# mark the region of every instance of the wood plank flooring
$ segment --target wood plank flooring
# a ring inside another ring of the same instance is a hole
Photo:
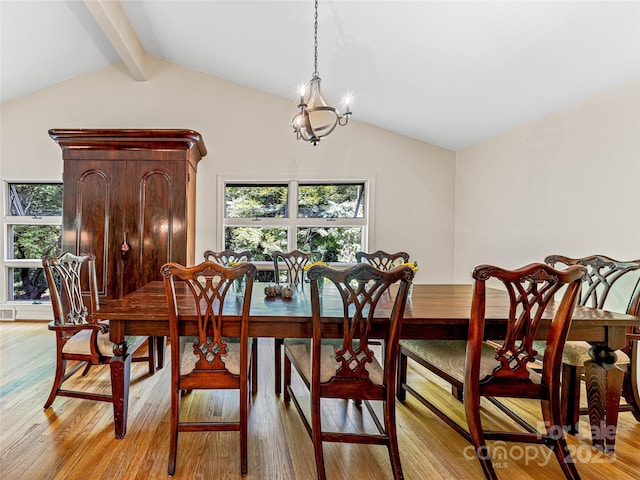
[[[0,322],[0,476],[2,480],[90,479],[94,480],[157,479],[167,478],[170,371],[166,367],[152,376],[147,375],[144,362],[133,364],[127,436],[119,441],[114,438],[111,404],[59,397],[48,410],[41,408],[49,392],[54,371],[54,337],[42,322]],[[293,405],[289,407],[273,393],[273,340],[260,339],[260,384],[250,412],[249,439],[249,472],[246,479],[306,480],[316,477],[312,445]],[[400,451],[405,478],[412,480],[433,479],[484,479],[482,473],[466,442],[410,396],[406,403],[397,403]],[[607,456],[590,446],[587,418],[582,420],[580,435],[568,438],[583,479],[637,480],[640,476],[640,426],[629,413],[621,413],[615,456]],[[239,479],[238,433],[180,433],[176,479]],[[392,478],[385,447],[325,444],[325,458],[328,478],[339,480],[350,478],[382,480]],[[506,479],[564,479],[555,460],[544,447],[517,444],[504,446],[505,458],[497,464],[499,477]],[[237,393],[196,392],[185,399],[188,417],[237,415]],[[460,420],[464,420],[461,405],[450,395],[446,386],[423,372],[410,370],[410,379]],[[351,402],[334,402],[329,405],[326,421],[352,429],[363,427],[373,429],[366,412],[361,422],[358,407]],[[106,392],[110,388],[108,367],[96,367],[85,379],[72,380]],[[540,415],[536,407],[521,401],[514,404],[529,421],[536,422]],[[491,404],[485,407],[487,421],[499,427],[501,418]]]

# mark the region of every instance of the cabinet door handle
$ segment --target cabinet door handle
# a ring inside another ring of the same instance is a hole
[[[123,258],[130,249],[130,247],[127,242],[127,232],[124,232],[123,237],[123,243],[121,247],[121,256],[122,254]]]

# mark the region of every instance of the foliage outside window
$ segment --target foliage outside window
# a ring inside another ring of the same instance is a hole
[[[355,252],[364,249],[368,223],[364,182],[334,183],[291,182],[285,183],[263,184],[253,183],[226,183],[224,187],[224,248],[236,250],[250,250],[254,260],[270,261],[274,250],[285,251],[298,249],[312,254],[313,259],[329,262],[355,262]]]
[[[8,288],[7,299],[13,301],[25,301],[36,303],[49,299],[47,284],[41,264],[41,260],[44,255],[59,255],[61,251],[62,189],[62,183],[9,183],[6,187],[8,211],[5,217],[6,246],[5,272]]]
[[[230,184],[225,187],[225,218],[282,218],[286,216],[287,210],[287,200],[288,188],[287,184],[272,185]]]
[[[312,227],[310,228],[298,228],[297,233],[297,243],[298,249],[308,252],[314,252],[316,258],[326,262],[355,262],[355,253],[362,250],[362,229],[358,227],[332,227],[328,228],[318,227]]]
[[[328,184],[324,185],[312,184],[300,184],[298,190],[298,218],[364,218],[364,184]]]
[[[251,251],[253,260],[258,260],[267,261],[272,259],[271,252],[276,251],[286,251],[288,248],[288,234],[286,228],[272,227],[228,227],[225,230],[225,247],[237,251],[243,251],[247,250]]]

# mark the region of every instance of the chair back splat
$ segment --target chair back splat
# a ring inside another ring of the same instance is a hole
[[[228,266],[233,263],[237,263],[250,262],[252,258],[252,255],[250,251],[236,251],[229,249],[224,249],[226,250],[218,251],[206,250],[203,255],[205,260],[215,262],[225,266]]]
[[[162,267],[169,315],[170,334],[173,345],[171,349],[171,412],[170,427],[169,476],[175,473],[179,432],[240,431],[240,465],[243,476],[247,473],[247,423],[249,403],[250,351],[252,343],[249,338],[249,313],[253,283],[257,270],[253,264],[243,263],[234,267],[226,267],[214,262],[206,261],[194,267],[187,267],[174,263],[167,263]],[[223,389],[238,389],[240,398],[238,421],[194,421],[180,420],[181,399],[187,392],[198,389],[202,390]],[[228,319],[223,312],[226,301],[242,302],[239,337],[231,338],[223,335]],[[195,318],[189,318],[185,315],[188,305],[176,302],[176,291],[180,287],[191,294],[189,300],[191,309],[195,309]],[[245,292],[242,301],[235,295],[228,295],[234,280],[245,277]],[[187,319],[192,327],[187,333]]]
[[[364,262],[372,265],[381,270],[389,270],[400,264],[409,262],[409,254],[405,252],[390,253],[380,250],[378,250],[372,253],[360,252],[356,252],[355,256],[358,263]]]
[[[97,282],[95,272],[95,256],[89,252],[77,256],[67,252],[58,257],[44,257],[43,265],[48,284],[54,287],[50,292],[55,324],[62,325],[69,323],[73,325],[80,325],[88,323],[88,313],[94,314],[99,307],[97,295]],[[88,293],[89,306],[90,310],[86,306],[83,297],[84,292]]]
[[[554,267],[559,263],[567,266],[574,265],[580,265],[587,268],[587,272],[580,296],[579,305],[587,306],[593,308],[603,309],[610,294],[619,280],[630,272],[640,270],[640,260],[628,261],[619,261],[603,255],[596,255],[580,258],[572,258],[560,255],[550,255],[545,258],[545,263]]]
[[[311,342],[285,339],[284,402],[293,401],[313,441],[318,479],[325,479],[325,474],[322,442],[377,444],[387,446],[394,478],[403,478],[397,441],[395,413],[395,383],[399,335],[407,299],[409,285],[415,274],[410,267],[400,267],[384,272],[366,263],[361,263],[341,271],[324,265],[314,265],[306,272],[311,284],[312,325],[313,330]],[[364,402],[378,430],[377,434],[341,430],[337,428],[323,428],[321,420],[321,398],[345,399]],[[341,335],[337,340],[322,320],[323,299],[325,295],[338,296],[342,307],[342,322],[337,327]],[[310,392],[310,419],[306,416],[291,384],[292,365]],[[389,323],[387,333],[376,335],[375,340],[383,340],[384,353],[377,356],[372,348],[374,323],[383,319]],[[384,414],[383,419],[379,419],[370,401],[381,401]]]

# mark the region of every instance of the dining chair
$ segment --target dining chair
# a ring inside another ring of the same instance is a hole
[[[382,250],[378,250],[371,253],[360,251],[355,253],[356,262],[361,263],[368,263],[381,270],[389,270],[401,265],[401,264],[409,262],[410,255],[406,252],[388,253]],[[408,298],[411,299],[411,293]]]
[[[179,432],[237,431],[240,435],[241,475],[246,475],[248,468],[247,425],[248,421],[250,370],[254,366],[250,364],[252,342],[248,336],[251,294],[257,269],[253,264],[245,263],[232,267],[226,267],[214,262],[205,261],[198,265],[187,267],[171,262],[162,266],[169,317],[169,328],[173,346],[171,350],[171,383],[170,440],[168,474],[174,475],[176,467]],[[221,419],[181,419],[181,401],[184,395],[194,390],[211,390],[232,389],[239,391],[239,419],[226,421]],[[245,294],[243,299],[239,338],[230,338],[222,335],[228,318],[223,314],[225,301],[241,301],[235,296],[228,295],[234,281],[245,276]],[[188,336],[183,333],[185,320],[184,311],[188,305],[176,302],[176,288],[184,289],[191,294],[189,301],[196,306],[195,336]],[[200,455],[201,451],[191,451],[190,455]]]
[[[206,250],[203,255],[205,260],[215,262],[225,266],[235,265],[236,264],[246,262],[251,262],[252,258],[252,254],[250,250],[244,251],[236,251],[229,249],[224,249],[226,250],[218,251]],[[251,370],[252,377],[251,380],[252,393],[254,396],[257,392],[258,386],[258,338],[254,337],[251,351],[252,357],[251,362],[254,367]]]
[[[629,402],[621,407],[621,411],[630,410],[638,422],[640,422],[640,327],[627,327],[626,340],[626,346],[622,349],[631,360],[628,366],[623,383],[623,396]],[[634,292],[626,312],[640,317],[640,277],[639,277],[634,288]]]
[[[586,270],[583,266],[573,266],[561,271],[537,262],[515,270],[506,270],[492,265],[480,265],[473,270],[474,283],[467,341],[425,340],[404,340],[400,342],[397,397],[404,402],[408,392],[471,443],[486,478],[498,479],[491,458],[493,451],[487,445],[487,441],[499,441],[494,445],[502,454],[506,450],[502,442],[517,442],[543,444],[552,449],[566,479],[580,479],[565,438],[562,423],[560,398],[561,360],[574,309],[578,299],[581,282]],[[453,385],[461,392],[467,424],[465,429],[440,408],[407,383],[407,362],[408,358]],[[504,313],[507,323],[505,331],[497,331],[486,318],[485,306],[488,281],[500,282],[509,295],[510,305]],[[502,403],[496,399],[509,397],[539,399],[545,431],[541,432],[507,409],[501,408]],[[547,333],[547,342],[540,373],[531,368],[537,353],[533,347],[533,342],[548,304],[562,287],[564,291]],[[521,427],[512,431],[485,429],[481,408],[481,397],[494,404]]]
[[[579,305],[602,309],[606,307],[610,309],[611,302],[607,303],[615,295],[620,296],[630,289],[624,285],[626,279],[633,272],[640,272],[640,260],[630,261],[619,261],[603,255],[595,255],[579,258],[572,258],[560,255],[549,255],[544,262],[554,267],[559,264],[566,266],[581,265],[587,268],[587,274],[583,283]],[[629,355],[631,349],[621,349],[603,361],[617,368],[607,370],[606,392],[592,391],[586,402],[591,405],[600,404],[604,407],[604,419],[594,419],[597,423],[604,422],[607,440],[606,451],[613,454],[615,443],[615,433],[619,411],[631,410],[640,422],[640,412],[632,396],[630,403],[620,407],[620,397],[624,387],[620,382],[627,383],[631,381],[630,373],[632,362]],[[580,415],[588,414],[589,408],[581,408],[580,403],[581,382],[585,377],[585,362],[592,361],[589,352],[592,347],[587,341],[570,341],[565,345],[562,364],[562,389],[564,424],[568,432],[574,434],[578,433]],[[640,316],[640,288],[637,283],[628,299],[626,313]],[[540,354],[544,353],[544,344],[536,343]],[[631,391],[628,384],[624,389],[625,393]],[[627,346],[631,346],[631,336]],[[631,330],[628,335],[634,335]]]
[[[114,344],[109,341],[109,325],[107,321],[99,321],[99,305],[95,260],[93,253],[82,253],[80,256],[65,252],[58,256],[44,256],[42,263],[49,290],[53,312],[53,320],[48,325],[48,329],[56,334],[56,368],[52,389],[44,405],[45,409],[51,406],[57,396],[69,397],[108,402],[113,403],[113,393],[107,394],[63,388],[63,384],[83,367],[82,376],[86,376],[93,365],[108,365],[114,355]],[[135,362],[147,361],[149,374],[155,374],[155,345],[153,337],[139,336],[126,336],[128,359]],[[146,354],[133,356],[146,344],[148,349]],[[68,370],[68,362],[74,362]]]
[[[400,264],[409,262],[410,257],[408,253],[404,252],[388,253],[382,250],[378,250],[371,253],[361,252],[363,251],[356,252],[355,256],[357,263],[365,262],[370,264],[381,270],[388,270],[400,265]]]
[[[286,283],[293,285],[297,285],[304,282],[304,267],[310,260],[310,254],[296,249],[288,252],[274,251],[272,254],[274,265],[274,274],[276,283],[281,283],[281,278],[280,273],[284,272],[286,276]]]
[[[304,282],[304,269],[311,259],[311,255],[296,249],[288,252],[274,251],[272,254],[274,265],[274,276],[276,283],[281,284],[281,279],[280,272],[284,271],[286,276],[287,282],[293,286],[303,286]],[[275,391],[276,395],[280,395],[282,386],[281,371],[282,373],[283,338],[274,338],[274,375]]]
[[[312,342],[299,342],[294,339],[285,339],[284,388],[284,402],[289,403],[292,399],[313,442],[318,480],[325,479],[323,442],[356,443],[382,445],[387,447],[394,479],[403,478],[397,439],[395,412],[395,383],[399,337],[406,304],[409,285],[414,273],[410,267],[401,267],[388,271],[381,271],[370,265],[363,263],[342,270],[334,269],[324,265],[314,265],[306,272],[311,284]],[[339,430],[342,419],[335,419],[337,424],[323,429],[321,399],[352,399],[364,402],[378,430],[377,434]],[[386,292],[395,283],[399,284],[390,303],[389,325],[384,338],[385,354],[381,363],[370,347],[371,329],[380,299],[388,299]],[[322,321],[324,296],[334,294],[341,298],[342,323],[342,336],[338,340],[328,337]],[[309,418],[292,385],[292,365],[309,392]],[[382,420],[376,413],[370,401],[382,402]],[[320,294],[319,282],[329,281]]]
[[[630,410],[638,422],[640,422],[640,327],[628,327],[626,336],[627,344],[623,350],[631,360],[628,366],[623,383],[623,390],[622,394],[628,403],[620,408],[623,410]],[[627,312],[640,317],[640,278],[638,278],[634,289],[634,293],[628,307]]]

